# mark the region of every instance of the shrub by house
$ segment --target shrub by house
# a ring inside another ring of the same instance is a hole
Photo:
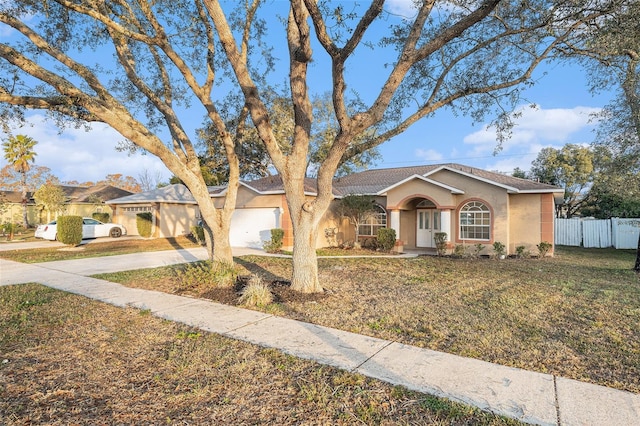
[[[82,216],[69,215],[65,216],[59,216],[57,219],[57,240],[68,245],[79,245],[82,240],[82,232],[83,220]]]
[[[143,237],[147,238],[151,237],[152,233],[152,228],[153,222],[152,224],[153,217],[151,212],[145,212],[136,214],[136,223],[138,234]]]

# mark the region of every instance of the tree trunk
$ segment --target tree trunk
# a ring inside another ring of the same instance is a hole
[[[361,249],[361,245],[359,239],[359,222],[354,225],[354,236],[355,234],[354,241],[354,249]]]
[[[214,243],[213,247],[212,260],[215,263],[223,263],[229,265],[233,265],[233,255],[229,239],[230,227],[228,223],[219,223],[220,226],[213,229],[213,239]]]
[[[21,203],[22,201],[23,215],[23,225],[26,231],[26,228],[27,230],[29,226],[28,219],[28,214],[27,203],[28,205],[27,194],[26,173],[22,173],[22,198]]]
[[[235,207],[238,185],[237,180],[229,182],[225,199],[225,206],[221,208],[216,208],[212,199],[204,182],[199,179],[191,179],[188,186],[200,209],[200,213],[204,222],[203,227],[205,231],[205,240],[207,247],[208,258],[215,264],[220,263],[228,265],[233,265],[233,257],[229,240],[229,234],[231,217]]]
[[[314,215],[308,212],[303,212],[296,218],[292,218],[293,232],[294,239],[293,260],[292,289],[299,292],[305,293],[324,292],[318,278],[318,267],[316,251],[316,243],[318,232],[316,221],[314,219]]]
[[[207,250],[208,259],[212,260],[213,262],[213,256],[214,238],[213,233],[210,227],[208,226],[207,222],[203,220],[203,224],[202,224],[204,232],[205,244],[205,246]]]

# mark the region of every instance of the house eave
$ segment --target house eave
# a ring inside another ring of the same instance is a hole
[[[452,194],[461,195],[465,193],[464,191],[454,187],[442,183],[421,175],[415,174],[404,179],[394,184],[379,191],[375,195],[382,196],[386,196],[389,191],[402,185],[412,180],[417,179],[445,189],[451,192]]]
[[[472,173],[465,172],[461,170],[447,166],[441,166],[425,174],[424,177],[427,177],[436,173],[440,171],[445,170],[465,176],[470,178],[475,179],[488,184],[502,188],[506,190],[510,193],[521,193],[517,188],[507,185],[496,182],[490,179],[485,178],[476,175]]]

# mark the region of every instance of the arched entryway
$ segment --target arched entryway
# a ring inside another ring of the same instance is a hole
[[[416,248],[435,248],[435,234],[442,231],[442,213],[432,201],[427,199],[422,200],[417,202],[415,207],[416,213]]]
[[[390,209],[390,225],[396,232],[400,243],[408,249],[431,250],[436,248],[435,237],[438,232],[445,232],[447,235],[447,240],[450,241],[451,227],[452,207],[448,205],[444,206],[440,204],[433,198],[425,194],[414,194],[405,198],[395,206]]]

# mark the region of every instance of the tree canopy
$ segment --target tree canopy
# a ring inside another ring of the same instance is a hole
[[[596,174],[594,166],[594,152],[588,147],[572,144],[568,144],[559,149],[549,148],[543,148],[532,164],[531,177],[541,182],[562,187],[565,191],[563,205],[557,205],[557,217],[564,216],[570,218],[580,210]]]
[[[359,227],[378,212],[378,208],[375,204],[375,200],[373,196],[363,195],[355,195],[351,194],[343,197],[340,201],[338,207],[338,212],[341,217],[348,219],[354,228],[355,239],[354,242],[355,247],[359,248]]]
[[[47,182],[38,188],[33,195],[36,205],[41,206],[47,210],[47,222],[51,220],[52,214],[55,219],[57,213],[61,212],[64,208],[65,204],[67,200],[63,190],[60,186],[53,182]]]

